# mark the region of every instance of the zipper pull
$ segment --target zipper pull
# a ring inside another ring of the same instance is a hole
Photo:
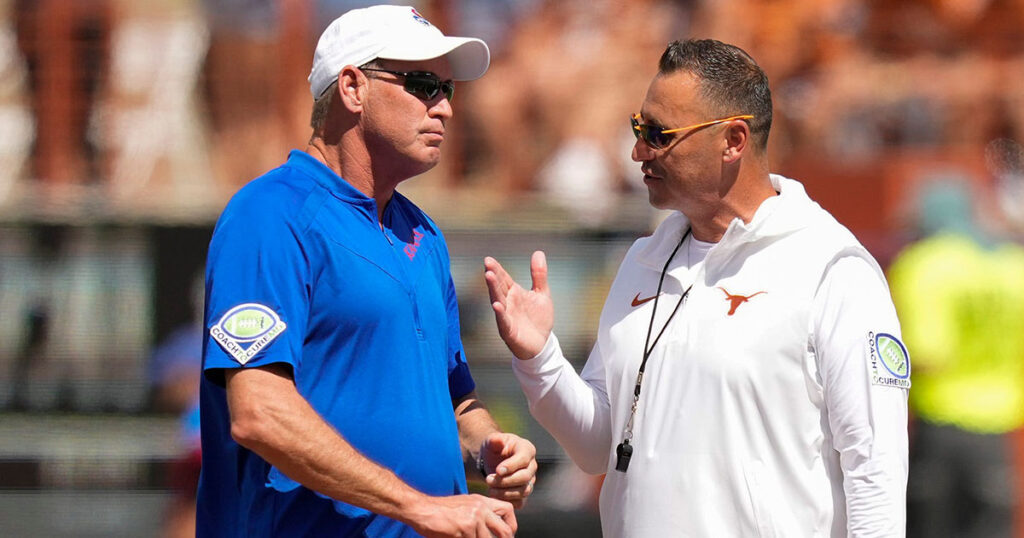
[[[388,241],[389,245],[394,246],[394,244],[390,237],[388,235],[384,227],[382,222],[379,221],[378,224],[381,231],[386,240]]]

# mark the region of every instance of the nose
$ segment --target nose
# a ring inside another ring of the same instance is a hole
[[[443,121],[449,119],[453,116],[453,109],[449,100],[445,97],[443,93],[439,93],[440,98],[437,99],[436,102],[431,105],[428,110],[428,115],[433,118],[439,118]]]
[[[642,162],[650,160],[653,158],[653,149],[641,139],[637,138],[632,149],[631,156],[632,160],[636,162]]]

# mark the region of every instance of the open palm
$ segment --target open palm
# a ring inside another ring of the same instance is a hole
[[[531,268],[532,288],[528,290],[517,284],[498,262],[494,258],[488,257],[484,259],[485,277],[500,336],[515,356],[523,360],[529,359],[541,352],[552,330],[554,319],[553,304],[548,286],[546,260],[543,252],[537,250],[531,258]]]

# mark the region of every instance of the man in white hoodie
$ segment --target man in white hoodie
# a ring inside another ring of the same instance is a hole
[[[637,240],[624,259],[602,311],[597,341],[581,374],[564,358],[552,329],[554,316],[543,252],[535,252],[531,263],[532,289],[524,289],[492,258],[485,259],[485,273],[500,334],[517,359],[513,368],[529,401],[531,412],[585,472],[607,473],[599,500],[604,537],[903,537],[907,467],[907,402],[911,367],[886,282],[879,265],[850,232],[807,196],[800,182],[769,173],[766,146],[773,111],[767,77],[750,56],[736,47],[711,40],[672,42],[663,55],[640,112],[631,119],[636,141],[631,157],[641,165],[652,206],[675,211],[650,236]]]

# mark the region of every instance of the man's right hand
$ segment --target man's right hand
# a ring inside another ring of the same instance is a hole
[[[507,502],[489,498],[481,495],[474,494],[443,497],[428,497],[416,507],[410,511],[407,523],[419,533],[428,538],[462,537],[467,538],[512,538],[517,530],[517,523],[512,505]]]
[[[554,319],[554,309],[547,281],[547,267],[544,253],[536,250],[531,259],[532,289],[526,290],[514,281],[494,258],[488,257],[484,259],[485,277],[497,323],[499,334],[511,351],[518,359],[527,360],[539,354],[547,341],[553,327]]]

